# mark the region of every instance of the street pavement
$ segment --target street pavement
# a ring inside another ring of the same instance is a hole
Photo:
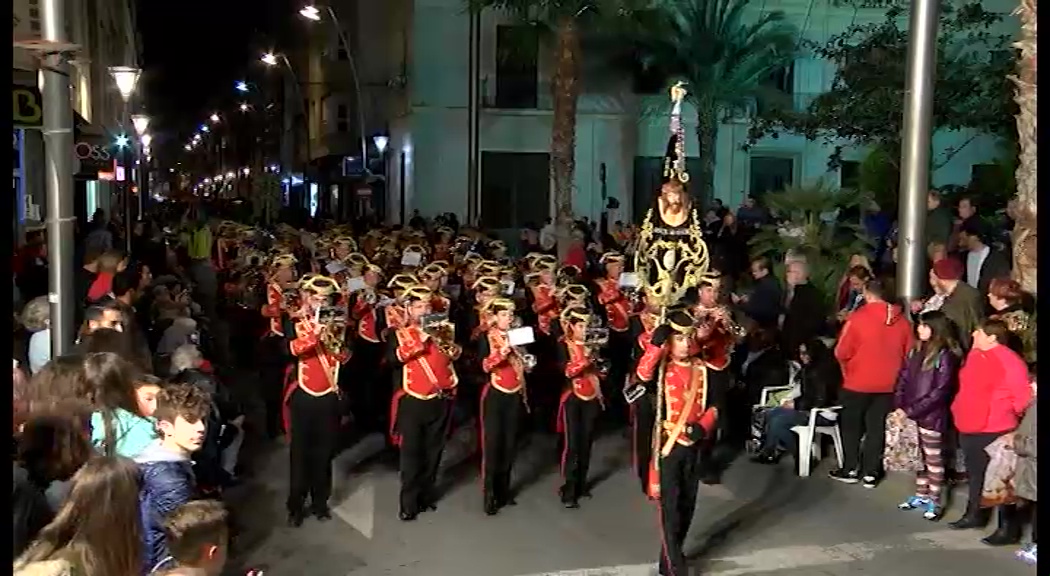
[[[337,457],[333,519],[323,524],[311,518],[298,530],[286,527],[284,508],[288,462],[286,449],[279,446],[259,456],[252,481],[233,493],[231,506],[239,528],[230,573],[243,574],[246,568],[263,569],[268,576],[304,575],[327,576],[651,576],[659,548],[654,507],[644,499],[630,467],[629,444],[620,434],[598,440],[592,462],[593,494],[578,510],[563,510],[555,493],[559,484],[554,437],[537,437],[521,455],[514,474],[522,486],[516,505],[491,518],[484,516],[476,460],[470,457],[477,435],[469,428],[460,430],[451,440],[443,461],[443,485],[448,489],[437,510],[407,524],[398,520],[396,461],[374,455],[382,449],[382,437],[370,436]],[[721,486],[701,486],[699,503],[687,545],[697,576],[827,576],[877,574],[929,576],[994,573],[998,576],[1031,575],[1036,571],[1011,557],[1015,547],[994,550],[981,544],[982,531],[950,531],[945,522],[926,522],[918,512],[901,512],[895,508],[911,489],[909,479],[897,474],[874,490],[834,482],[826,477],[827,459],[809,479],[794,476],[788,458],[778,466],[760,466],[740,457],[726,473]],[[961,504],[948,513],[948,521],[957,518]]]

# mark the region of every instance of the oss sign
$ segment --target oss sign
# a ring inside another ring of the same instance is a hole
[[[13,123],[16,128],[38,128],[42,126],[42,102],[41,93],[36,87],[13,85]]]

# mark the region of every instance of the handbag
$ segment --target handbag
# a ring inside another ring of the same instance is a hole
[[[985,448],[986,453],[991,457],[986,472],[981,497],[981,508],[988,508],[1003,505],[1015,504],[1017,500],[1014,489],[1014,482],[1017,463],[1018,458],[1013,446],[1008,444],[1005,435],[998,438]]]
[[[903,472],[918,472],[924,469],[919,442],[918,425],[901,412],[895,410],[886,419],[885,441],[886,449],[883,456],[883,466],[886,471]]]

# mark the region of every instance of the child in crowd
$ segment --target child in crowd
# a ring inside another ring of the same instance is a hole
[[[1037,527],[1036,523],[1037,479],[1037,400],[1035,396],[1037,392],[1036,380],[1033,375],[1032,385],[1033,397],[1018,428],[1015,433],[1014,445],[1018,458],[1014,479],[1016,496],[1028,503],[1031,511],[1031,542],[1016,553],[1018,558],[1032,565],[1036,565],[1037,555]]]
[[[198,500],[185,503],[175,510],[164,522],[164,531],[167,539],[170,555],[162,560],[159,565],[154,567],[153,573],[163,570],[168,570],[163,574],[180,574],[188,572],[199,573],[205,576],[220,576],[226,561],[229,537],[228,524],[228,513],[222,503],[211,500]]]
[[[171,384],[161,389],[156,398],[156,409],[154,413],[160,438],[145,448],[135,459],[142,472],[141,502],[146,541],[145,568],[150,570],[170,555],[163,525],[165,518],[195,495],[195,483],[190,456],[200,448],[204,439],[206,417],[210,409],[210,397],[196,386],[185,384]]]
[[[100,450],[105,451],[109,433],[113,435],[112,454],[134,459],[148,446],[157,439],[156,425],[152,417],[156,409],[156,399],[161,387],[162,380],[152,375],[136,375],[132,381],[132,398],[127,399],[121,398],[127,394],[120,390],[113,390],[110,402],[103,398],[101,402],[108,407],[93,413],[91,417],[92,444]],[[116,388],[123,386],[118,381],[112,384]]]

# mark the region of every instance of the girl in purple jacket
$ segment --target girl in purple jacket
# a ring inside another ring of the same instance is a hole
[[[918,425],[919,444],[923,467],[916,475],[916,494],[898,506],[901,510],[924,509],[924,518],[933,521],[939,519],[943,512],[941,493],[944,486],[945,465],[942,453],[943,436],[949,421],[949,412],[960,362],[961,349],[955,334],[954,326],[944,313],[936,310],[920,314],[916,327],[917,339],[902,368],[895,391],[895,407]]]

